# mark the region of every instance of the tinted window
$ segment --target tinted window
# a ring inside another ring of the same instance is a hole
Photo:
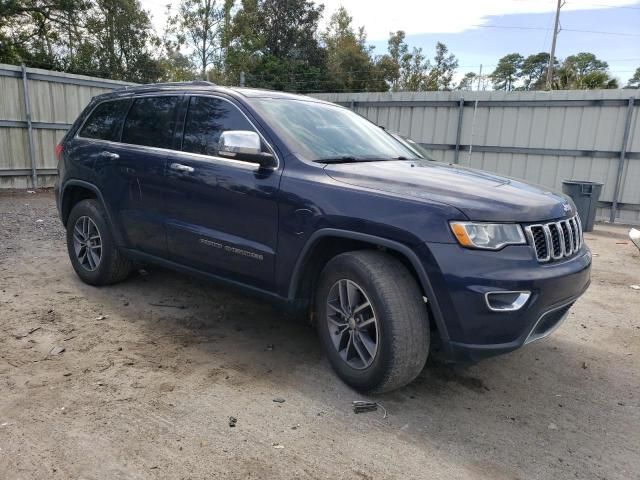
[[[209,97],[191,97],[185,125],[182,151],[208,155],[217,155],[217,143],[222,132],[230,130],[245,130],[254,131],[253,127],[239,110],[227,101]]]
[[[119,101],[110,101],[99,104],[93,111],[85,123],[79,134],[81,137],[114,141],[117,141],[122,120],[126,111],[129,101],[127,100],[121,100]]]
[[[164,97],[149,97],[136,99],[128,113],[124,126],[122,136],[122,142],[132,144],[164,148],[171,148],[173,141],[173,136],[176,120],[176,106],[180,97],[162,96]]]

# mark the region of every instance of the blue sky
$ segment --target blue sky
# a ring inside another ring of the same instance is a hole
[[[595,10],[564,11],[561,16],[561,27],[572,30],[583,30],[618,33],[632,33],[636,36],[631,36],[565,31],[559,33],[556,50],[556,56],[562,58],[575,53],[586,51],[594,53],[599,58],[608,62],[612,74],[620,79],[623,84],[631,77],[636,68],[640,67],[640,2],[630,8],[611,8]],[[479,65],[483,63],[483,72],[487,73],[492,71],[499,58],[508,53],[516,52],[527,55],[543,51],[548,52],[551,45],[551,31],[538,30],[488,28],[474,28],[455,33],[428,33],[407,35],[407,41],[410,46],[422,47],[427,56],[432,56],[436,41],[444,42],[458,58],[460,74],[466,71],[478,71]],[[513,27],[532,27],[544,29],[553,28],[553,13],[542,13],[538,14],[518,14],[487,17],[485,25],[491,25]],[[371,42],[379,53],[386,51],[387,45],[385,40]]]
[[[376,53],[385,53],[389,31],[406,30],[409,45],[423,48],[424,52],[431,58],[436,41],[443,41],[459,59],[459,77],[467,71],[477,71],[482,62],[484,73],[492,71],[499,58],[509,53],[516,52],[526,55],[549,50],[556,0],[392,0],[314,0],[325,5],[325,22],[336,9],[343,6],[351,13],[355,26],[364,26],[368,34],[369,43],[376,46]],[[561,25],[566,29],[616,33],[618,35],[563,31],[558,36],[557,55],[561,59],[571,54],[588,50],[609,63],[611,73],[625,83],[640,64],[640,0],[567,0],[562,8]],[[161,33],[164,23],[167,0],[141,0],[143,7],[150,11],[155,28]],[[487,28],[488,25],[517,28]],[[530,30],[520,27],[535,28]]]

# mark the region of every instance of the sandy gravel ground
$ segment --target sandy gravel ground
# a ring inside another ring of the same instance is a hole
[[[640,292],[629,287],[640,282],[640,255],[625,239],[625,228],[600,226],[585,238],[595,253],[592,287],[576,305],[564,325],[551,337],[512,354],[463,369],[429,363],[415,384],[377,399],[390,413],[385,420],[380,412],[355,415],[350,409],[351,400],[363,398],[336,379],[321,351],[313,329],[286,320],[270,306],[187,276],[155,269],[110,288],[95,289],[79,282],[69,263],[51,192],[28,193],[0,194],[0,479],[211,479],[323,479],[640,479]],[[229,427],[229,416],[237,417],[237,426]]]

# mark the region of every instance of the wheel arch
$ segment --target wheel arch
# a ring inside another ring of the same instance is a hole
[[[436,328],[443,343],[448,342],[449,338],[445,323],[434,291],[426,272],[419,259],[412,249],[401,243],[382,237],[356,232],[330,228],[324,228],[313,233],[303,248],[294,268],[289,285],[288,294],[288,300],[295,303],[312,297],[311,293],[322,270],[322,266],[331,258],[341,253],[362,249],[379,249],[387,252],[403,263],[418,283],[425,298]]]
[[[100,202],[105,210],[109,226],[117,244],[120,245],[122,239],[119,230],[115,228],[112,216],[101,192],[97,186],[89,182],[75,179],[72,179],[65,182],[61,190],[60,197],[60,215],[63,225],[66,226],[70,213],[74,205],[83,200],[88,199],[94,199]]]

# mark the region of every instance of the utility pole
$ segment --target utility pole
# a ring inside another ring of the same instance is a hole
[[[559,27],[560,11],[564,4],[564,0],[557,0],[557,6],[555,18],[554,26],[551,49],[548,69],[547,74],[547,90],[551,90],[552,86],[553,77],[553,73],[555,58],[556,42],[559,31]]]

